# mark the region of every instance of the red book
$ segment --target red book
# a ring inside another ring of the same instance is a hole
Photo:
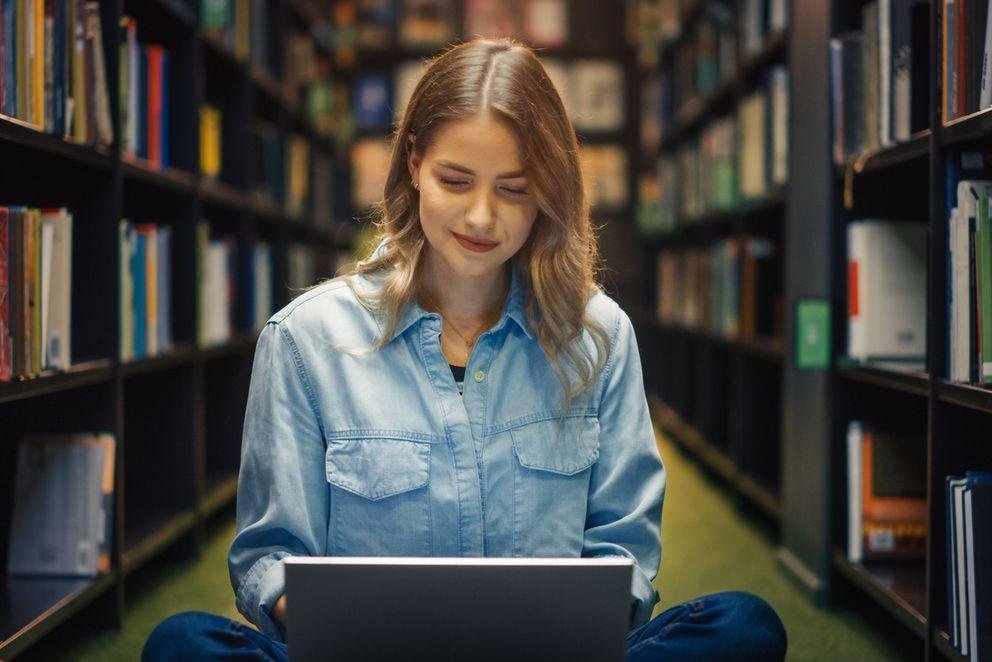
[[[9,214],[7,207],[0,207],[0,381],[10,381],[12,374],[12,339],[10,323],[10,262],[9,258],[10,250]]]
[[[147,120],[148,142],[148,159],[155,168],[161,168],[161,124],[162,102],[162,59],[163,47],[158,45],[150,44],[147,47],[148,69],[148,116]]]

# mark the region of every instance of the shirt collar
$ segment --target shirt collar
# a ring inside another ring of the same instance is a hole
[[[516,268],[514,266],[511,270],[511,281],[506,303],[500,318],[493,328],[494,332],[500,330],[511,320],[517,324],[529,339],[534,340],[533,332],[525,311],[523,286]],[[411,326],[425,317],[439,317],[437,313],[430,312],[424,309],[413,299],[405,306],[398,319],[395,331],[389,342],[400,336]]]

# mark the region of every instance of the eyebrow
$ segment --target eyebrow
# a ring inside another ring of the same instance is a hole
[[[438,165],[471,175],[476,174],[471,169],[449,161],[437,161]],[[524,177],[525,173],[521,170],[508,172],[497,175],[496,179],[508,179]]]

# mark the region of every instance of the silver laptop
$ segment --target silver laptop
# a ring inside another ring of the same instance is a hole
[[[624,661],[631,600],[632,560],[624,558],[399,558],[377,557],[290,557],[285,560],[288,652],[290,662],[330,661],[335,662],[422,660],[454,660],[465,661],[518,660],[616,662]]]

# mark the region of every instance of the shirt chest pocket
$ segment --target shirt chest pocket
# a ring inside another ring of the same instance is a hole
[[[351,438],[329,440],[325,457],[326,473],[331,492],[330,499],[329,546],[332,554],[347,556],[425,556],[430,554],[430,467],[431,445],[425,442],[393,438]]]
[[[573,554],[577,557],[581,551],[591,470],[599,456],[599,420],[594,417],[576,417],[563,420],[557,418],[528,424],[510,431],[516,462],[514,468],[514,556],[559,556]]]

